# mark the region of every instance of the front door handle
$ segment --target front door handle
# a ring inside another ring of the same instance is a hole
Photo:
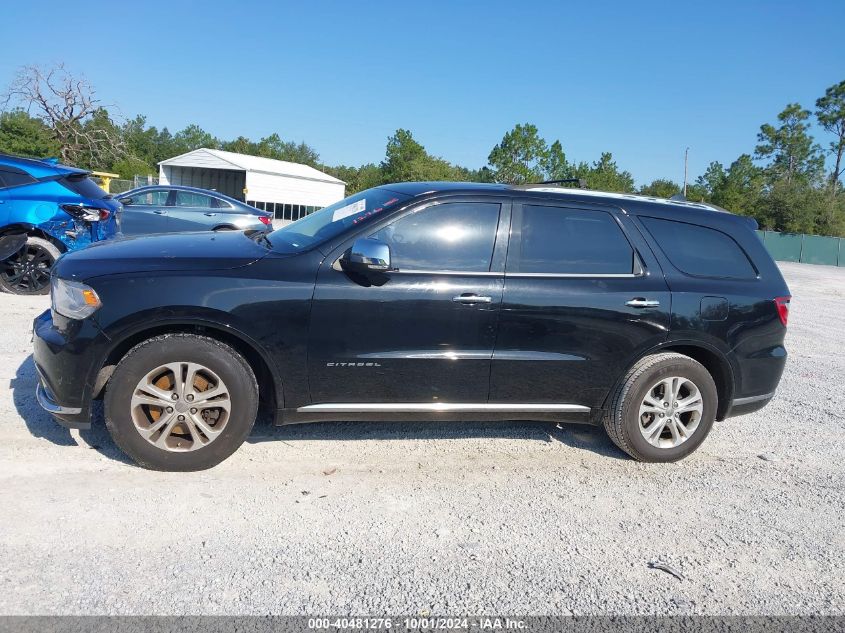
[[[208,212],[203,214],[208,217],[213,217],[217,215],[218,214],[214,213]]]
[[[626,302],[625,305],[637,308],[658,307],[661,303],[657,300],[651,300],[643,298],[635,298]]]
[[[487,304],[492,302],[492,296],[481,296],[476,294],[467,293],[453,297],[453,302],[463,303],[468,304]]]
[[[167,212],[164,210],[154,210],[153,213],[155,214],[162,215],[166,215]]]

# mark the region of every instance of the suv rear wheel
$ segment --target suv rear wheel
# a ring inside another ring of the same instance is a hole
[[[651,462],[670,462],[680,460],[694,451],[705,439],[714,424],[718,395],[713,378],[705,367],[690,357],[675,353],[660,353],[644,357],[633,366],[613,395],[610,408],[605,414],[604,425],[612,441],[621,449],[637,460]]]
[[[106,392],[105,403],[106,425],[115,443],[141,466],[155,470],[194,471],[213,467],[227,458],[243,443],[254,425],[258,406],[258,388],[254,374],[245,359],[231,347],[215,339],[189,334],[168,334],[149,339],[130,350],[115,369]]]

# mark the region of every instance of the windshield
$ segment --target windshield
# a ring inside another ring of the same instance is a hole
[[[365,221],[384,210],[410,198],[410,196],[385,189],[374,188],[356,194],[304,217],[269,234],[268,237],[274,250],[285,253],[296,253],[337,236],[348,228]]]

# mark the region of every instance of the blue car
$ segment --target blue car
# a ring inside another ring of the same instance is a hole
[[[112,238],[119,233],[121,205],[90,179],[87,171],[59,164],[54,159],[36,160],[0,154],[0,289],[16,294],[45,294],[49,292],[51,267],[62,253],[82,248],[92,243]]]
[[[168,185],[153,185],[135,189],[119,195],[119,200],[123,207],[121,233],[126,236],[143,235],[154,233],[187,232],[207,230],[263,230],[272,229],[272,214],[255,208],[219,192],[192,187]]]

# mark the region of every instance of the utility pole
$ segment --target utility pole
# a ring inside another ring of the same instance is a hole
[[[689,147],[686,147],[685,151],[684,162],[684,172],[683,191],[683,195],[685,199],[687,195],[688,164],[688,157]]]

